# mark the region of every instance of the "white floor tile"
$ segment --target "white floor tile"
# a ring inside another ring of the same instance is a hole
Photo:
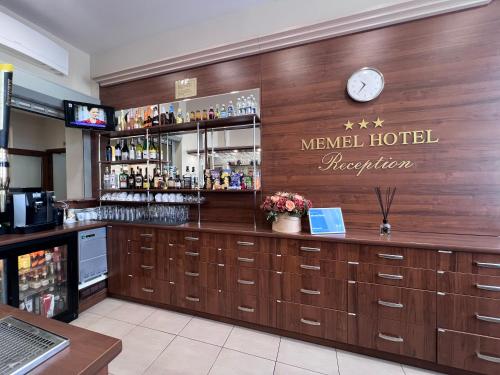
[[[277,357],[280,340],[279,336],[264,333],[250,329],[235,327],[230,334],[224,347],[275,361]]]
[[[153,363],[144,374],[151,375],[206,375],[209,371],[216,359],[221,349],[220,347],[200,342],[177,336],[173,341],[158,358]]]
[[[337,350],[340,374],[345,375],[362,375],[373,374],[396,375],[404,375],[401,364],[370,357],[348,352]]]
[[[403,365],[403,370],[405,374],[406,375],[439,375],[443,373],[440,373],[428,370],[418,368],[405,365]]]
[[[120,355],[111,362],[109,366],[109,370],[112,374],[121,375],[131,375],[142,374],[171,342],[176,336],[142,327],[136,327],[122,338],[123,349]]]
[[[233,327],[232,325],[194,317],[179,334],[181,336],[205,342],[214,345],[223,346]]]
[[[315,372],[288,365],[277,362],[275,368],[274,375],[320,375],[320,373]]]
[[[90,330],[110,336],[121,339],[135,327],[134,325],[124,322],[118,320],[112,319],[105,317],[103,317],[96,322],[91,324],[86,328]]]
[[[192,316],[166,310],[157,309],[139,325],[161,331],[173,334],[178,334],[189,322],[192,318]]]
[[[102,318],[102,316],[85,311],[79,315],[78,319],[75,320],[70,323],[72,325],[77,326],[82,328],[86,328],[90,325],[96,322],[100,319]]]
[[[281,341],[278,356],[278,362],[329,375],[331,374],[338,375],[337,359],[335,349],[286,338],[281,338]]]
[[[275,362],[273,361],[261,358],[229,349],[223,348],[220,354],[212,368],[209,374],[212,375],[273,375]]]
[[[148,306],[129,302],[125,302],[125,303],[121,305],[107,314],[106,316],[115,319],[120,320],[132,324],[137,325],[141,323],[152,314],[155,310],[155,308]]]
[[[123,301],[116,299],[110,298],[106,298],[106,299],[93,306],[87,310],[85,311],[95,314],[106,316],[112,311],[124,304],[124,301]]]

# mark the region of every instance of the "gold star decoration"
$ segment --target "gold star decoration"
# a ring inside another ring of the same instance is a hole
[[[360,129],[367,129],[367,125],[370,123],[364,120],[366,119],[364,119],[359,123],[358,124],[360,127]]]
[[[382,126],[384,122],[384,120],[381,120],[378,116],[376,121],[373,121],[374,125],[375,123],[375,128],[379,127],[383,127]]]
[[[344,125],[346,129],[345,128],[346,132],[348,130],[353,130],[353,127],[354,123],[353,123],[349,121],[345,124]]]

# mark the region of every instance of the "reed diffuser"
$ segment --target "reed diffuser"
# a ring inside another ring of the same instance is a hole
[[[390,212],[390,210],[396,191],[396,187],[392,188],[389,187],[385,189],[385,195],[383,196],[381,187],[375,187],[375,191],[379,204],[383,217],[383,221],[380,227],[380,235],[389,235],[391,232],[391,226],[388,221],[388,217]]]

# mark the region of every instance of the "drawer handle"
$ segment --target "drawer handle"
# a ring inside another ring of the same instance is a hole
[[[309,320],[307,319],[301,318],[300,321],[301,323],[313,326],[320,326],[321,324],[321,322]]]
[[[139,249],[143,250],[148,251],[152,251],[155,250],[151,247],[142,247]]]
[[[480,315],[476,313],[475,315],[476,319],[483,321],[492,323],[496,323],[499,324],[500,322],[500,318],[493,317]]]
[[[378,302],[379,305],[387,307],[396,308],[403,308],[404,306],[403,304],[399,303],[390,302],[384,301],[379,299]]]
[[[255,309],[254,308],[250,308],[242,306],[237,306],[238,310],[245,312],[254,313],[255,311]]]
[[[246,280],[240,279],[239,280],[238,278],[237,283],[244,285],[255,285],[255,281]]]
[[[199,253],[197,252],[193,252],[187,251],[186,250],[185,255],[193,257],[198,257],[199,255]]]
[[[300,268],[308,270],[318,270],[318,271],[320,270],[320,266],[318,266],[306,265],[302,264],[301,263]]]
[[[378,277],[386,279],[395,280],[402,280],[403,278],[403,276],[401,275],[387,274],[383,273],[378,273]]]
[[[196,237],[187,236],[183,238],[187,241],[198,241],[199,239],[200,238]]]
[[[485,290],[489,291],[500,292],[500,286],[484,285],[480,284],[476,284],[476,286],[478,289]]]
[[[192,302],[199,302],[200,300],[200,298],[187,296],[186,295],[185,299]]]
[[[305,246],[301,246],[300,249],[300,250],[308,252],[319,252],[322,250],[319,248],[309,247]]]
[[[255,260],[254,258],[250,258],[238,257],[237,260],[241,262],[249,263],[253,263]]]
[[[391,254],[379,253],[378,256],[380,258],[394,260],[403,260],[404,258],[404,256],[403,255]]]
[[[500,264],[498,263],[490,263],[480,262],[476,261],[475,263],[477,267],[484,268],[489,268],[500,269]]]
[[[153,270],[154,268],[154,266],[141,265],[141,268],[147,270]]]
[[[300,291],[302,293],[312,295],[320,295],[321,293],[320,291],[316,290],[310,290],[301,288]]]
[[[154,293],[154,289],[146,288],[142,288],[142,291],[149,293]]]
[[[256,245],[252,242],[241,241],[237,241],[237,245],[244,246],[253,246]]]
[[[500,363],[500,358],[498,357],[491,356],[482,354],[480,352],[476,352],[476,356],[480,359],[490,362],[496,363]]]
[[[382,334],[384,333],[379,333],[378,336],[380,338],[388,341],[400,343],[404,342],[404,340],[403,338],[399,336],[398,337]]]
[[[153,234],[143,233],[142,234],[141,232],[140,237],[146,237],[150,238],[153,237]]]
[[[168,246],[170,247],[174,247],[174,244],[173,243],[169,243]]]
[[[199,273],[187,272],[186,270],[185,274],[186,276],[195,277],[199,277],[200,274]]]

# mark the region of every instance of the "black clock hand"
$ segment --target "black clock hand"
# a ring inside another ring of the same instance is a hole
[[[363,85],[359,91],[357,92],[359,93],[365,88],[366,84],[367,83],[361,82]]]

